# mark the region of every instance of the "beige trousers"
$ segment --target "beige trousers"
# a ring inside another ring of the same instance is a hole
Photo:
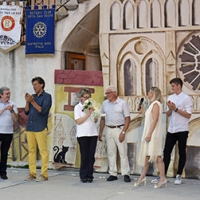
[[[108,158],[109,174],[115,176],[117,176],[117,147],[119,152],[121,164],[121,174],[124,175],[129,175],[130,173],[130,168],[127,153],[127,146],[126,135],[123,142],[119,142],[119,136],[123,128],[124,127],[118,128],[114,128],[104,127],[106,128],[105,132],[106,134],[107,152]]]

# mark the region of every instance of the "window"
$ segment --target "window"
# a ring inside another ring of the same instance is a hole
[[[85,55],[76,53],[71,53],[67,52],[66,55],[66,65],[65,69],[74,70],[85,70]]]

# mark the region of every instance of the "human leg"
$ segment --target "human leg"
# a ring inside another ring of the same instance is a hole
[[[80,170],[79,172],[80,178],[83,182],[85,181],[86,183],[88,172],[88,167],[89,153],[88,155],[89,147],[89,137],[79,137],[78,140],[79,145],[80,149],[81,159]]]
[[[161,156],[158,156],[156,161],[158,169],[160,173],[160,179],[158,180],[158,184],[153,187],[156,188],[166,187],[167,181],[165,174],[165,168],[164,163]]]
[[[88,156],[89,154],[88,161],[88,170],[87,179],[90,181],[92,181],[94,177],[93,176],[94,167],[95,157],[94,158],[95,154],[97,141],[97,136],[92,136],[94,137],[89,137],[89,149]]]
[[[185,132],[180,132],[176,133],[177,135],[178,141],[179,157],[178,169],[176,177],[174,183],[176,185],[180,185],[182,182],[181,176],[185,165],[186,159],[186,146],[188,135],[189,132],[187,131],[183,131]]]
[[[111,176],[115,176],[116,178],[117,174],[117,165],[116,161],[117,153],[117,147],[115,141],[113,137],[113,134],[116,134],[112,131],[114,131],[114,129],[106,128],[106,139],[107,149],[108,163],[109,169],[109,173]]]
[[[179,158],[178,169],[177,174],[181,175],[183,171],[186,161],[186,146],[188,135],[189,132],[187,131],[183,132],[181,132],[177,133],[178,138],[178,142]]]
[[[115,141],[115,142],[117,145],[119,152],[121,164],[121,171],[122,175],[130,175],[130,167],[128,159],[127,150],[127,142],[126,135],[123,142],[119,142],[119,134],[121,133],[121,129],[118,130],[117,129],[114,137]]]
[[[146,156],[145,163],[145,164],[142,169],[142,172],[139,178],[135,184],[134,185],[134,186],[138,186],[142,184],[144,181],[144,185],[146,185],[146,176],[149,166],[150,163],[148,162],[149,158],[149,156]]]
[[[38,146],[39,152],[41,156],[41,160],[42,164],[41,169],[41,175],[46,178],[48,178],[48,171],[49,157],[47,145],[47,129],[45,128],[44,130],[40,132],[35,132],[35,134],[34,132],[35,136]]]
[[[172,134],[168,132],[166,138],[164,150],[164,155],[163,159],[165,167],[165,174],[167,174],[167,172],[169,165],[171,157],[171,153],[175,144],[176,144],[176,136],[175,132],[174,134]]]
[[[1,155],[0,168],[0,172],[1,178],[6,179],[7,179],[7,170],[6,172],[7,168],[7,162],[8,152],[12,141],[13,135],[14,134],[0,134],[1,148]]]
[[[156,164],[157,162],[157,166],[160,174],[160,181],[162,181],[166,179],[165,172],[165,168],[164,163],[161,156],[158,156],[157,159]]]
[[[26,132],[28,144],[29,155],[28,153],[29,161],[29,168],[30,174],[34,176],[35,178],[36,176],[36,139],[34,133],[35,132]]]

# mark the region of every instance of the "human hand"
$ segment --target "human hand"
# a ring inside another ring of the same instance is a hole
[[[90,108],[89,109],[89,113],[91,114],[95,109],[92,107]]]
[[[149,133],[145,138],[146,143],[147,142],[150,142],[151,140],[151,135]]]
[[[7,111],[8,109],[11,113],[13,110],[14,105],[8,105],[7,107]]]
[[[34,101],[34,97],[28,93],[26,93],[25,96],[26,101],[29,103],[33,101]]]
[[[168,100],[167,105],[170,110],[175,110],[176,108],[176,106],[173,102],[169,101]]]
[[[98,138],[99,141],[102,141],[102,133],[99,133]]]
[[[120,132],[119,138],[119,142],[122,143],[123,142],[125,138],[125,134],[121,133]]]
[[[9,105],[4,107],[4,111],[9,110],[9,111],[13,110],[13,105]]]
[[[98,122],[98,118],[94,118],[94,122],[97,123]]]

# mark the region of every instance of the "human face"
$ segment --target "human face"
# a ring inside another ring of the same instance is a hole
[[[181,86],[179,83],[178,85],[174,83],[172,83],[171,86],[172,91],[176,94],[179,94],[181,91]]]
[[[81,98],[82,103],[83,102],[90,98],[90,95],[88,94],[84,94]]]
[[[114,91],[109,90],[111,89],[107,89],[105,93],[107,99],[111,101],[117,100],[116,99],[116,92]]]
[[[153,96],[153,92],[150,90],[147,95],[147,97],[150,101],[151,100]]]
[[[3,95],[0,95],[1,97],[1,101],[4,102],[4,103],[9,101],[10,99],[11,94],[10,90],[5,90],[3,93]]]
[[[33,84],[32,82],[33,88],[36,94],[38,94],[38,95],[42,93],[43,89],[43,84],[40,84],[37,80],[33,82]]]

